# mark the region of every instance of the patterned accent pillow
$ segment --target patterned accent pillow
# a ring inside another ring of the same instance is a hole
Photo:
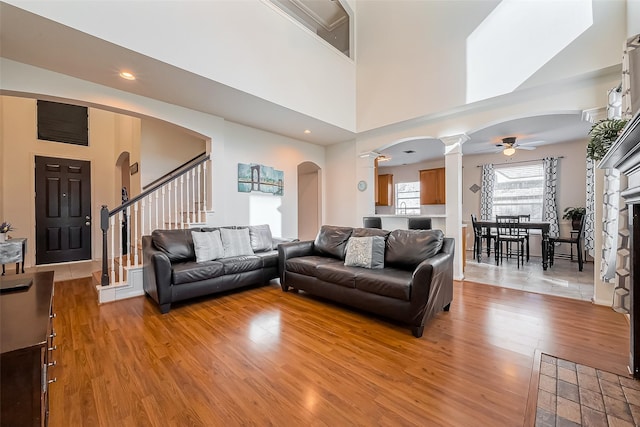
[[[250,237],[250,241],[253,251],[268,251],[272,250],[272,240],[273,242],[272,234],[270,230],[270,226],[267,224],[262,225],[252,226],[248,226]]]
[[[220,231],[216,230],[209,232],[201,232],[193,231],[191,232],[196,256],[196,262],[200,263],[224,257],[224,250],[221,238]]]
[[[235,229],[221,228],[220,230],[224,252],[224,258],[239,256],[250,255],[254,255],[251,245],[249,232],[248,228]]]
[[[384,268],[384,261],[385,241],[384,237],[378,236],[371,236],[369,237],[353,237],[349,238],[346,249],[345,266],[354,266],[375,269],[380,269]]]

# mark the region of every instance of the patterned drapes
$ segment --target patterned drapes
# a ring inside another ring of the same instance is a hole
[[[594,171],[595,167],[595,163],[593,159],[587,158],[586,161],[586,207],[584,231],[584,248],[593,258],[594,254],[595,207],[595,175]]]
[[[495,179],[494,172],[494,168],[492,164],[484,164],[482,167],[481,188],[480,211],[480,216],[482,220],[492,220],[492,210],[494,186]]]
[[[557,188],[557,165],[558,159],[556,158],[545,157],[543,160],[545,178],[543,200],[543,220],[551,222],[549,233],[550,237],[557,237],[559,234],[559,228],[557,204],[556,200]]]
[[[615,277],[616,262],[616,250],[618,243],[618,229],[620,177],[619,171],[615,169],[604,169],[604,176],[603,223],[603,239],[602,252],[601,277],[604,282],[612,282]]]

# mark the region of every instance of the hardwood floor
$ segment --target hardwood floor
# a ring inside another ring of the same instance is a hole
[[[455,284],[454,300],[449,313],[442,313],[426,326],[423,338],[414,338],[407,327],[298,294],[283,293],[276,284],[177,305],[166,315],[161,315],[156,306],[144,297],[98,306],[89,278],[56,282],[54,304],[57,317],[54,324],[57,334],[56,367],[51,370],[57,381],[50,388],[50,426],[174,426],[297,425],[332,426],[358,425],[403,426],[519,426],[523,425],[536,350],[617,373],[626,375],[629,329],[625,317],[607,308],[575,300],[467,282]]]

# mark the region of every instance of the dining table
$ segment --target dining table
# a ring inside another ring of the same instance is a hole
[[[550,222],[548,221],[523,221],[518,223],[518,228],[530,230],[533,229],[540,229],[542,235],[541,244],[542,262],[543,270],[547,270],[549,263],[548,255]],[[497,228],[497,222],[494,218],[493,220],[476,220],[476,226],[481,227],[485,227],[488,229]],[[478,262],[482,261],[479,254],[478,256]]]

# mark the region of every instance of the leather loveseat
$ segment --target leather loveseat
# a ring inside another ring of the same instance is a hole
[[[248,286],[265,284],[278,277],[278,258],[277,245],[284,241],[292,241],[272,237],[268,225],[243,227],[229,227],[175,230],[154,230],[150,236],[142,236],[143,260],[143,284],[146,295],[152,298],[158,305],[162,313],[168,313],[172,303],[192,298]],[[195,246],[194,236],[198,237]],[[226,241],[224,236],[231,236]]]
[[[291,288],[299,290],[408,324],[416,338],[422,336],[425,323],[442,310],[448,311],[453,298],[453,269],[454,239],[444,237],[441,230],[397,230],[391,231],[369,228],[350,228],[324,225],[314,241],[305,241],[281,244],[278,248],[281,287],[285,293]],[[355,247],[350,240],[355,237],[356,242],[365,247],[364,253],[375,253],[371,259],[377,258],[377,263],[371,262],[368,256],[356,255],[356,262],[349,262],[351,248]]]

